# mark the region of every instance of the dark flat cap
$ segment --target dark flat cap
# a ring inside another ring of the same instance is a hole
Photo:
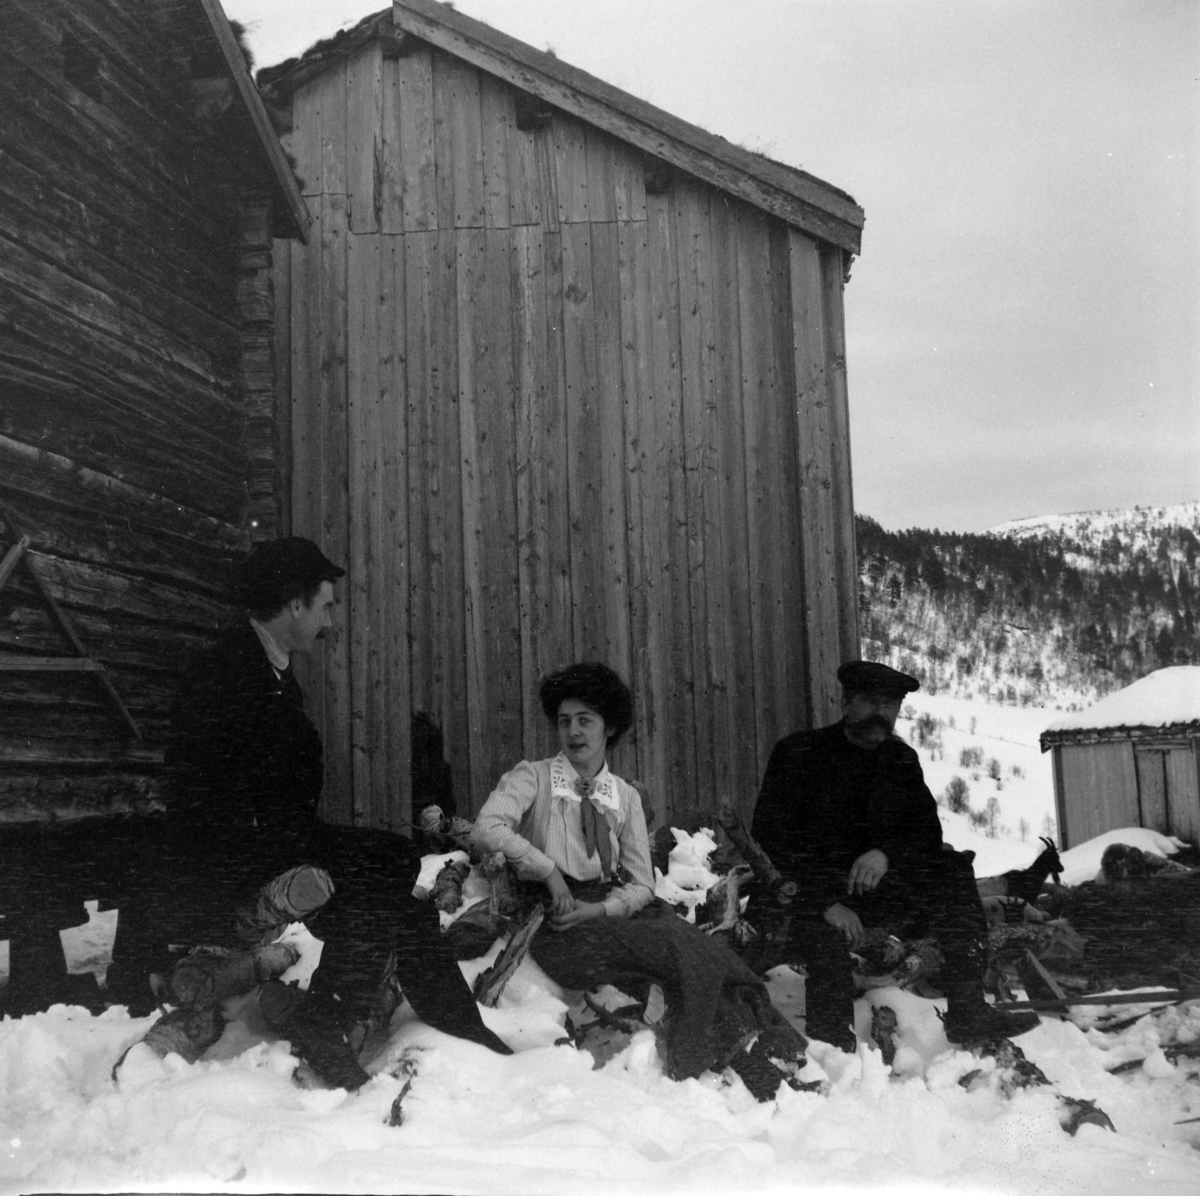
[[[920,688],[920,682],[911,676],[876,662],[854,660],[842,664],[837,673],[838,680],[846,691],[856,693],[874,693],[894,697],[901,697]]]
[[[257,543],[241,566],[239,579],[242,601],[251,610],[275,610],[292,599],[315,590],[323,581],[335,581],[344,576],[345,570],[328,559],[313,541],[300,537],[285,537]]]

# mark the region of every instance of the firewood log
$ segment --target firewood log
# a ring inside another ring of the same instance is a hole
[[[726,801],[721,803],[720,812],[722,825],[731,840],[751,868],[758,879],[762,881],[779,906],[789,906],[797,893],[797,884],[785,880],[774,866],[767,854],[751,835],[730,802]]]
[[[517,912],[520,906],[520,900],[517,894],[515,874],[503,852],[494,852],[484,857],[479,863],[479,871],[490,884],[489,907],[489,917],[497,927]]]
[[[432,892],[434,903],[437,908],[451,914],[458,909],[462,902],[462,887],[470,871],[470,863],[465,860],[451,860],[446,862],[435,880]]]
[[[115,1063],[111,1074],[114,1081],[118,1081],[120,1069],[129,1053],[138,1045],[145,1043],[160,1059],[171,1053],[178,1054],[189,1063],[195,1063],[207,1049],[218,1041],[224,1031],[225,1022],[217,1008],[198,1009],[187,1007],[181,1007],[164,1014],[154,1023],[143,1037],[129,1047]]]
[[[885,1064],[891,1068],[897,1049],[896,1035],[898,1030],[898,1020],[895,1013],[888,1005],[872,1006],[871,1037],[880,1050]]]
[[[738,924],[741,913],[741,901],[739,889],[743,881],[753,873],[749,865],[739,865],[732,869],[708,890],[705,902],[697,910],[696,925],[711,935],[731,929]]]
[[[305,920],[327,903],[336,889],[328,871],[311,865],[301,865],[285,872],[264,885],[253,902],[237,909],[238,936],[248,942],[270,941],[276,938],[281,928],[290,923]]]
[[[299,959],[299,951],[292,943],[273,943],[245,951],[232,951],[221,948],[203,947],[194,949],[174,968],[169,981],[170,994],[177,1004],[198,1009],[211,1008],[231,996],[247,993],[256,986],[283,973]]]
[[[509,941],[493,965],[478,976],[473,987],[476,1002],[493,1009],[497,1004],[505,986],[526,955],[533,939],[544,918],[544,908],[539,902],[533,908],[523,924],[514,932]]]

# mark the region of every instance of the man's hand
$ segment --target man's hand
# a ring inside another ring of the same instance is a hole
[[[550,912],[553,917],[557,918],[567,915],[575,908],[576,902],[559,869],[555,867],[544,882],[551,898]]]
[[[557,931],[567,930],[583,922],[594,918],[607,916],[604,905],[600,903],[594,903],[576,902],[573,909],[568,913],[561,915],[555,914],[550,921],[551,928]]]
[[[880,849],[872,849],[856,859],[852,865],[847,878],[847,895],[864,893],[875,889],[888,870],[888,858]]]
[[[826,922],[845,935],[851,947],[856,947],[863,941],[864,933],[861,921],[857,914],[838,902],[824,910],[823,918]]]

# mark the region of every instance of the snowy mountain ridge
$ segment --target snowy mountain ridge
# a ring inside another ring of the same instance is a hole
[[[985,534],[1018,541],[1041,539],[1061,543],[1066,561],[1076,568],[1094,568],[1097,557],[1107,555],[1110,559],[1125,554],[1159,550],[1165,534],[1173,530],[1189,531],[1193,539],[1200,534],[1200,501],[1160,506],[1138,506],[1131,509],[1097,510],[1027,518],[998,524]],[[1191,540],[1184,537],[1179,548],[1185,556]],[[1122,554],[1114,553],[1115,543],[1120,543]],[[1167,552],[1172,547],[1167,536]]]
[[[1070,708],[1085,705],[1162,667],[1200,663],[1200,637],[1196,624],[1200,575],[1200,502],[1119,511],[1083,512],[1014,521],[981,535],[913,529],[892,533],[864,515],[857,518],[861,642],[864,657],[884,661],[918,677],[927,691],[1009,704]]]
[[[1200,501],[1125,509],[1096,510],[1030,517],[1004,522],[989,529],[986,534],[1018,539],[1033,536],[1067,534],[1079,539],[1110,534],[1115,530],[1137,525],[1148,529],[1167,526],[1200,526]]]

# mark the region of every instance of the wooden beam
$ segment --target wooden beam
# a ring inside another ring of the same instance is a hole
[[[864,212],[848,195],[814,177],[751,152],[669,114],[606,83],[433,0],[393,0],[395,26],[620,139],[815,236],[856,254],[860,252]]]
[[[30,537],[26,535],[21,537],[11,545],[0,564],[0,589],[4,586],[31,543]]]
[[[227,63],[232,78],[266,156],[270,171],[276,182],[277,195],[300,241],[307,244],[311,218],[289,163],[269,118],[261,97],[251,77],[241,49],[218,0],[198,0]]]
[[[48,589],[37,572],[32,566],[32,561],[26,559],[26,567],[60,628],[80,658],[91,659],[75,632],[72,623]],[[97,678],[108,699],[136,739],[141,741],[142,735],[139,727],[102,668],[97,674]],[[24,537],[16,519],[7,505],[0,501],[0,515],[13,533]]]
[[[0,655],[0,672],[104,672],[104,665],[91,657],[61,657],[23,656],[4,653]]]

